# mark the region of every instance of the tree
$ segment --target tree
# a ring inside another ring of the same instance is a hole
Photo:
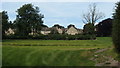
[[[4,39],[5,35],[5,30],[6,32],[9,28],[9,25],[8,16],[6,11],[3,11],[2,14],[2,36]]]
[[[58,24],[56,24],[52,27],[64,28],[64,27]]]
[[[33,35],[35,35],[35,34],[40,32],[41,28],[42,28],[43,22],[42,18],[43,18],[45,17],[41,14],[38,13],[40,12],[38,7],[35,7],[31,4],[26,4],[24,5],[18,9],[17,10],[18,15],[17,16],[16,20],[14,21],[16,28],[16,32],[17,30],[16,34],[23,36],[28,36],[29,34],[29,33],[33,32]]]
[[[14,29],[14,22],[13,24],[11,20],[9,23],[9,27],[12,29]]]
[[[113,42],[115,46],[117,53],[120,54],[120,3],[119,1],[116,5],[115,13],[113,15],[113,29],[112,36]]]
[[[51,29],[50,35],[51,34],[59,34],[58,29],[57,31],[56,27],[53,26]]]
[[[96,28],[97,32],[96,30],[97,36],[102,36],[103,37],[107,36],[111,36],[112,32],[112,21],[114,21],[110,18],[104,20],[100,22],[98,22],[100,23],[96,25]]]
[[[75,28],[76,28],[75,25],[71,24],[67,26],[68,29],[73,26]]]
[[[103,13],[98,11],[97,8],[96,4],[95,3],[88,5],[90,6],[87,13],[83,14],[83,23],[86,23],[84,24],[89,23],[95,24],[96,22],[97,21],[103,18],[104,18],[104,14]]]
[[[96,22],[104,17],[104,14],[103,13],[98,11],[97,8],[96,4],[95,3],[88,5],[90,6],[87,13],[83,14],[83,20],[82,20],[84,24],[85,22],[84,29],[84,34],[88,34],[92,36],[94,35],[95,37],[95,24]]]
[[[95,28],[93,24],[91,23],[87,23],[89,24],[84,25],[83,29],[83,33],[86,34],[92,35],[95,34],[94,29]]]
[[[1,40],[2,37],[2,12],[0,12],[0,40],[1,38],[0,42],[2,39]]]
[[[94,28],[95,30],[95,26],[91,23],[87,23],[89,24],[85,24],[83,28],[83,34],[85,35],[89,35],[90,37],[90,39],[95,39],[96,37],[95,32]]]

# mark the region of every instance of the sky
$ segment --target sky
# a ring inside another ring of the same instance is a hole
[[[1,0],[1,2],[116,2],[120,0],[118,0]]]
[[[67,2],[62,1],[60,2],[54,2],[54,0],[51,1],[53,2],[50,2],[46,0],[37,2],[38,1],[30,2],[23,2],[9,1],[5,0],[4,2],[3,0],[1,4],[0,2],[0,5],[3,7],[0,7],[0,11],[3,11],[4,10],[8,12],[9,20],[14,21],[16,17],[17,13],[17,11],[16,13],[17,9],[19,9],[22,5],[30,3],[34,5],[35,6],[39,7],[40,11],[40,13],[44,15],[44,19],[43,20],[45,25],[50,26],[48,27],[52,27],[55,24],[59,24],[65,27],[66,27],[70,24],[72,24],[76,26],[77,28],[81,28],[82,29],[84,25],[84,23],[82,21],[83,18],[82,17],[83,13],[86,13],[88,10],[90,4],[95,3],[96,3],[97,7],[97,9],[105,14],[105,18],[102,19],[96,22],[99,22],[103,20],[108,18],[112,18],[112,15],[114,11],[115,4],[116,3],[112,1],[106,2],[92,2],[94,1],[89,2],[86,0],[82,2],[77,2],[77,0],[75,0],[75,2],[73,1],[72,3],[72,0]]]

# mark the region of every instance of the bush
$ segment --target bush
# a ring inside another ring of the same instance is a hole
[[[41,35],[31,36],[33,35],[26,36],[22,36],[10,35],[5,38],[6,39],[33,39],[46,40],[84,40],[95,39],[95,36],[93,35],[88,35],[90,34],[84,35],[71,35],[61,34],[63,35],[59,34],[51,34],[47,35]]]
[[[113,16],[113,30],[112,34],[113,42],[115,46],[117,52],[120,54],[120,2],[118,2],[116,8],[115,12]]]
[[[83,31],[84,34],[88,34],[91,35],[95,34],[95,28],[94,24],[90,23],[86,24],[85,24],[83,28],[84,28]]]

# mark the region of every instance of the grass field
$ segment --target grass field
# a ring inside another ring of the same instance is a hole
[[[108,48],[113,48],[113,46],[112,41],[110,37],[99,37],[95,40],[3,40],[2,44],[3,44],[2,50],[3,54],[2,56],[3,66],[94,66],[96,63],[97,62],[90,59],[93,58],[95,54],[94,52],[96,52],[98,50]],[[111,57],[115,58],[116,56],[115,52],[111,49],[106,52],[97,53],[99,54],[103,54],[108,56],[113,55],[115,55]],[[100,60],[98,59],[98,61],[102,61]]]

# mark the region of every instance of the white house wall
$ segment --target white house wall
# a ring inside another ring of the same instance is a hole
[[[72,35],[78,34],[77,28],[76,30],[74,27],[70,27],[67,31],[67,34]]]

